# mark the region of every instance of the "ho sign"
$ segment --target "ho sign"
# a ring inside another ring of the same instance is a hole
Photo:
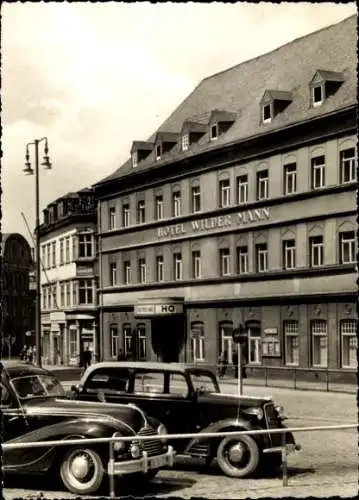
[[[175,314],[179,314],[183,313],[183,304],[164,303],[162,304],[141,304],[134,307],[134,312],[135,316],[158,316]]]

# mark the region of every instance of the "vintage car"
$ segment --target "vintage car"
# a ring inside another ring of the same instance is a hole
[[[117,441],[114,445],[114,462],[110,464],[116,476],[137,477],[150,480],[160,468],[173,465],[173,449],[166,444],[165,427],[155,419],[147,416],[144,411],[134,405],[124,404],[108,404],[101,402],[72,401],[66,398],[63,387],[52,373],[31,365],[19,365],[1,369],[1,410],[3,421],[3,444],[22,444],[53,440],[133,436],[133,441]],[[35,447],[9,449],[3,448],[2,465],[4,472],[45,472],[50,470],[55,477],[60,476],[65,487],[73,493],[81,495],[93,493],[98,490],[109,470],[109,443],[99,444],[87,444]],[[141,435],[153,435],[153,440],[140,441],[135,438]]]
[[[109,402],[134,403],[164,424],[169,434],[177,433],[202,433],[227,431],[284,428],[282,408],[275,405],[270,397],[252,397],[221,393],[216,376],[209,370],[196,366],[191,366],[173,363],[141,362],[98,362],[86,370],[78,385],[71,387],[73,399],[95,401],[99,394]],[[215,457],[220,468],[228,476],[242,478],[260,471],[263,465],[266,471],[281,464],[281,454],[282,434],[265,434],[258,435],[243,435],[234,437],[170,440],[178,455],[186,455],[204,458],[208,467]],[[289,431],[286,435],[287,450],[290,452],[301,449],[295,443],[293,436]]]

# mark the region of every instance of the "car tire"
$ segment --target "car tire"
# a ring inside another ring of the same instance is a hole
[[[252,475],[258,469],[260,455],[258,446],[255,440],[249,436],[243,435],[236,437],[225,437],[220,443],[217,449],[217,461],[218,465],[224,474],[231,477],[242,478]]]
[[[103,481],[104,475],[104,469],[102,461],[96,450],[84,447],[76,447],[68,450],[61,462],[60,467],[60,474],[63,484],[69,491],[78,495],[83,495],[95,493],[100,487]]]

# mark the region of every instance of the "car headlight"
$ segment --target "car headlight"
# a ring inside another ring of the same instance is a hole
[[[157,433],[161,436],[168,436],[167,435],[168,433],[166,427],[162,424],[160,424],[157,428]],[[162,442],[166,442],[167,440],[167,438],[165,437],[164,438],[162,437],[161,440]]]
[[[140,457],[141,453],[141,449],[139,445],[137,444],[131,444],[130,449],[131,456],[135,459]]]
[[[124,450],[126,445],[124,441],[115,441],[113,445],[114,449],[114,451],[119,452]],[[114,438],[119,437],[123,437],[121,433],[119,432],[115,432],[113,435]]]
[[[258,420],[262,420],[264,416],[263,411],[261,408],[247,408],[249,409],[244,410],[244,412],[250,415],[252,415],[256,416]]]
[[[284,413],[284,410],[283,406],[278,406],[280,405],[276,406],[275,405],[275,409],[277,413],[279,419],[284,420],[288,419],[287,418]]]

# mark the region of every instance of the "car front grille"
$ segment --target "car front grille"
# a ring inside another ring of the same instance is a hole
[[[149,426],[148,427],[144,427],[138,432],[138,436],[152,436],[152,435],[157,437],[157,439],[140,441],[141,444],[144,451],[148,452],[148,456],[152,456],[156,455],[161,454],[163,450],[163,446],[162,442],[158,439],[158,435],[155,429]]]
[[[278,428],[279,426],[279,422],[278,420],[276,411],[274,407],[273,403],[268,403],[264,405],[265,418],[267,424],[267,428]]]

